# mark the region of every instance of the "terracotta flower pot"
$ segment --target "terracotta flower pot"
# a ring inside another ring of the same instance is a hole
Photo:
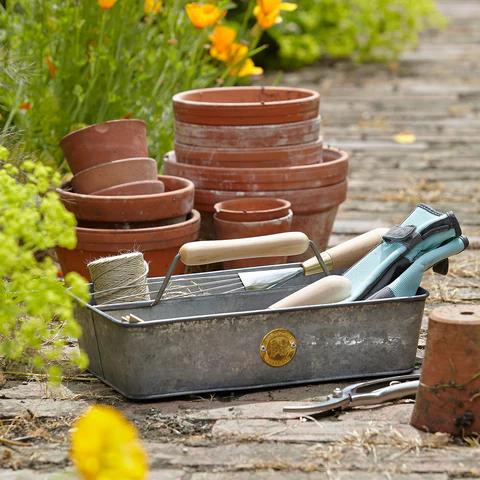
[[[213,221],[214,205],[219,202],[241,197],[254,197],[258,196],[280,198],[291,202],[293,214],[292,231],[302,231],[312,240],[321,251],[326,249],[338,207],[346,199],[347,189],[347,181],[345,180],[336,184],[308,189],[258,192],[252,191],[243,191],[239,192],[202,189],[195,189],[195,208],[202,213],[202,227],[199,238],[214,238],[214,228]],[[288,261],[294,262],[304,260],[312,256],[310,251],[302,255],[288,258]]]
[[[96,165],[120,159],[140,157],[148,157],[148,151],[146,133],[146,125],[144,121],[135,119],[126,119],[122,120],[115,120],[89,126],[71,133],[61,139],[60,146],[64,153],[67,161],[73,174]]]
[[[289,123],[268,125],[240,125],[236,126],[222,125],[207,125],[186,123],[175,120],[175,138],[178,143],[199,147],[234,148],[254,148],[277,147],[312,142],[318,139],[320,135],[321,116],[307,120]]]
[[[251,125],[280,124],[301,121],[318,117],[320,98],[319,92],[310,90],[287,87],[223,87],[194,90],[178,93],[172,97],[175,117],[179,121],[189,123],[209,125]]]
[[[198,238],[200,226],[200,213],[194,209],[186,221],[178,224],[153,228],[130,230],[111,230],[87,228],[76,228],[78,243],[74,250],[57,247],[57,255],[64,275],[73,270],[90,280],[90,276],[86,265],[91,261],[102,257],[124,253],[134,250],[142,251],[145,259],[149,264],[149,277],[165,275],[180,247],[185,243],[194,241]],[[180,261],[175,270],[175,274],[183,273],[185,268]]]
[[[231,239],[244,238],[288,232],[290,231],[292,223],[293,214],[290,209],[286,216],[265,220],[249,222],[245,221],[228,221],[220,219],[216,213],[214,216],[214,221],[217,240]],[[287,256],[279,256],[277,257],[255,258],[230,261],[223,262],[224,269],[242,268],[265,265],[281,264],[286,262]]]
[[[436,308],[430,314],[427,340],[419,388],[417,394],[411,422],[417,428],[431,432],[445,432],[457,436],[480,435],[480,305],[456,305]]]
[[[174,152],[170,152],[164,156],[164,171],[168,174],[188,178],[194,182],[196,188],[207,189],[241,191],[263,191],[305,189],[330,185],[343,181],[346,177],[348,169],[348,156],[346,152],[331,148],[324,148],[323,153],[323,163],[290,167],[274,168],[222,168],[183,164],[176,161]]]
[[[193,207],[194,193],[194,184],[187,179],[163,175],[159,175],[158,179],[165,184],[166,192],[157,194],[146,195],[114,196],[85,195],[77,194],[60,187],[56,190],[67,210],[73,213],[79,221],[120,223],[129,222],[147,222],[177,217],[188,214]]]
[[[91,167],[80,172],[72,177],[71,184],[75,193],[88,194],[129,182],[156,180],[158,173],[158,169],[156,161],[150,158],[129,158],[105,163]]]
[[[175,156],[178,163],[208,167],[227,168],[273,168],[315,164],[322,162],[322,149],[323,139],[320,137],[312,142],[287,146],[273,147],[242,148],[219,148],[211,147],[207,148],[185,145],[175,142]]]
[[[138,181],[121,184],[93,192],[92,195],[111,196],[116,196],[145,195],[156,194],[165,192],[165,187],[164,183],[158,180],[154,180],[152,181]]]
[[[282,199],[259,197],[248,197],[229,200],[218,203],[214,205],[215,215],[216,219],[234,222],[253,222],[264,221],[281,218],[287,215],[291,207],[291,202]]]

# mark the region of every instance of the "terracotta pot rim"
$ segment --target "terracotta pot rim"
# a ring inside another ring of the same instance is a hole
[[[101,196],[106,196],[103,192],[109,190],[121,188],[127,188],[133,186],[133,187],[151,185],[163,184],[164,183],[159,180],[142,180],[144,181],[125,182],[127,183],[120,184],[100,190],[91,193],[90,195]],[[113,196],[119,196],[117,195],[110,195]],[[158,192],[161,193],[165,193],[163,192]]]
[[[284,123],[274,124],[243,125],[221,125],[199,124],[191,123],[176,119],[174,121],[174,125],[178,125],[178,127],[192,128],[211,129],[220,130],[226,133],[230,131],[233,133],[241,132],[243,130],[248,131],[254,128],[261,129],[267,127],[272,129],[276,127],[280,129],[291,128],[300,128],[305,125],[314,124],[321,124],[322,120],[322,115],[317,115],[316,117],[308,119]],[[189,143],[184,145],[190,145]]]
[[[182,230],[192,226],[200,220],[200,213],[196,209],[192,209],[186,220],[184,222],[168,225],[148,228],[128,229],[103,229],[80,227],[75,227],[78,234],[99,235],[117,235],[124,236],[139,234],[139,235],[169,231]],[[81,243],[80,238],[78,243]]]
[[[242,153],[250,155],[267,153],[274,154],[278,152],[289,152],[299,150],[303,150],[323,146],[323,136],[320,135],[315,141],[282,146],[266,147],[250,147],[244,148],[222,147],[199,147],[192,145],[185,144],[175,141],[174,142],[174,148],[178,145],[182,148],[192,150],[196,152],[204,152],[215,151],[215,155],[227,154],[225,155],[237,153],[240,154]],[[212,167],[215,168],[222,168],[220,167]],[[267,166],[262,168],[268,168]]]
[[[65,190],[59,187],[55,191],[66,200],[98,200],[100,197],[106,203],[118,202],[123,203],[131,199],[135,201],[144,199],[147,200],[152,200],[157,197],[172,195],[177,195],[185,192],[194,187],[194,183],[187,178],[169,175],[158,175],[157,177],[160,181],[164,178],[175,180],[179,180],[185,184],[185,186],[179,189],[156,194],[120,196],[110,196],[106,195],[104,196],[88,194],[81,194]]]
[[[348,159],[348,153],[345,151],[331,147],[324,147],[322,156],[325,157],[326,154],[336,154],[338,158],[312,164],[302,165],[297,165],[289,167],[267,167],[255,168],[253,172],[257,175],[266,174],[277,174],[302,171],[317,168],[321,165],[335,166],[349,160]],[[209,167],[198,165],[185,164],[177,162],[175,154],[173,150],[166,153],[163,158],[172,163],[176,163],[195,172],[199,172],[203,171],[210,174],[215,172],[219,174],[231,175],[240,174],[252,174],[252,168],[239,168]]]
[[[309,102],[320,98],[320,94],[315,91],[307,89],[292,87],[254,87],[220,87],[204,89],[198,89],[186,91],[175,94],[172,98],[172,102],[182,103],[188,106],[201,106],[216,105],[220,104],[225,107],[248,108],[267,105],[280,106]],[[297,99],[267,102],[211,102],[190,100],[186,97],[200,93],[206,90],[213,93],[218,92],[248,91],[266,91],[270,90],[277,91],[294,90],[300,93],[304,93],[306,95]]]
[[[133,157],[129,158],[125,158],[117,160],[107,161],[107,162],[89,167],[75,174],[75,177],[81,176],[89,173],[94,170],[107,167],[113,164],[117,165],[123,162],[131,162],[147,160],[154,162],[156,165],[156,160],[152,158],[148,157]]]
[[[283,199],[279,198],[267,197],[243,197],[243,198],[227,200],[221,202],[217,202],[214,206],[216,212],[223,211],[221,212],[236,213],[240,213],[245,210],[238,207],[238,209],[229,208],[231,204],[238,203],[246,198],[249,198],[260,202],[264,201],[275,202],[279,204],[279,206],[275,208],[264,209],[260,208],[255,210],[247,210],[247,213],[254,212],[274,212],[282,209],[286,207],[290,208],[291,204],[288,200]]]
[[[214,216],[215,221],[228,225],[233,225],[231,226],[242,224],[246,226],[252,226],[264,223],[274,224],[272,223],[276,222],[287,221],[288,219],[293,217],[293,212],[290,208],[287,215],[280,217],[266,220],[254,221],[231,221],[222,219],[218,217],[217,213],[214,213],[213,218]]]
[[[59,142],[60,149],[62,145],[74,136],[85,132],[94,129],[100,125],[108,124],[129,123],[140,123],[146,126],[146,122],[140,119],[114,119],[116,120],[111,120],[104,122],[102,122],[87,126],[69,133],[63,137]]]
[[[313,202],[293,204],[292,209],[296,215],[322,212],[327,211],[334,207],[339,205],[345,201],[347,192],[348,183],[346,179],[340,182],[325,186],[321,186],[307,189],[297,189],[268,191],[268,195],[261,195],[267,197],[281,198],[284,196],[290,196],[298,198],[299,193],[304,197],[310,198],[323,193],[327,191],[330,199],[322,203],[322,210],[312,204]],[[195,189],[195,198],[194,207],[202,212],[214,213],[213,204],[210,200],[206,202],[203,198],[201,203],[198,198],[204,196],[229,197],[228,200],[235,197],[238,191],[226,190],[200,189]],[[245,191],[241,191],[245,197],[253,197],[266,192]],[[339,192],[341,193],[339,202],[330,200]]]

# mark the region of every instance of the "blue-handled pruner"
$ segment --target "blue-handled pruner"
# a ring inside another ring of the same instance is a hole
[[[342,390],[338,388],[334,390],[332,394],[328,395],[325,401],[313,404],[296,406],[284,406],[283,412],[306,414],[316,414],[338,409],[343,410],[358,406],[371,405],[375,405],[389,401],[402,398],[416,394],[419,384],[420,374],[411,374],[402,376],[378,379],[370,381],[358,383],[347,387]]]

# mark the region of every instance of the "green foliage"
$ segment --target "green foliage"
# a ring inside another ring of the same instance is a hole
[[[402,51],[416,47],[418,40],[418,33],[427,28],[437,28],[445,25],[445,20],[438,11],[433,0],[303,0],[300,8],[293,12],[284,14],[284,22],[267,31],[269,37],[264,41],[278,47],[277,57],[272,60],[265,55],[265,62],[270,66],[286,68],[296,68],[312,63],[323,55],[335,57],[349,57],[356,61],[387,61],[396,59]]]
[[[57,269],[51,258],[47,256],[43,261],[36,261],[37,252],[59,245],[68,248],[73,248],[76,244],[74,216],[65,210],[56,193],[51,190],[52,181],[57,186],[60,181],[58,173],[52,175],[51,169],[41,163],[27,159],[17,163],[6,146],[0,146],[0,239],[0,360],[26,361],[36,369],[48,368],[51,377],[57,378],[60,370],[58,363],[62,358],[62,350],[68,337],[78,337],[81,331],[73,316],[73,300],[57,277]],[[86,300],[88,296],[85,280],[76,273],[69,273],[65,282],[78,297]],[[87,362],[86,356],[82,353],[77,357],[72,359],[73,363],[85,369]]]
[[[185,1],[165,2],[160,12],[144,14],[144,0],[119,0],[110,10],[102,10],[96,1],[58,0],[9,0],[5,11],[0,5],[0,57],[5,65],[19,63],[28,66],[28,75],[13,84],[7,80],[3,82],[8,88],[0,89],[0,109],[5,127],[14,126],[20,131],[27,150],[39,152],[52,163],[59,164],[63,157],[57,145],[62,136],[82,126],[124,117],[141,118],[147,122],[150,154],[158,159],[172,146],[173,129],[171,96],[178,91],[214,85],[218,72],[212,62],[206,61],[207,32],[194,28],[184,11]]]

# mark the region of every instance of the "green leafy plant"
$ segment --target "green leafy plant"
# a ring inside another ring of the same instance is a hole
[[[261,63],[269,67],[296,68],[312,63],[322,56],[339,57],[348,57],[356,61],[388,61],[396,59],[402,51],[416,47],[419,33],[427,28],[438,28],[444,26],[446,22],[445,18],[439,13],[433,0],[304,0],[298,10],[285,14],[284,22],[269,30],[263,40],[272,45],[272,49],[276,51],[276,55],[264,55]]]
[[[50,168],[31,159],[20,160],[15,150],[11,151],[2,145],[0,149],[0,255],[0,362],[21,361],[36,369],[47,369],[51,378],[57,379],[65,362],[63,349],[69,337],[77,338],[81,332],[73,316],[74,302],[57,276],[57,268],[50,256],[39,259],[39,252],[58,245],[73,249],[76,243],[74,216],[65,210],[56,193],[51,190],[52,183],[58,186],[60,179],[58,173],[53,175]],[[75,295],[86,300],[88,296],[85,280],[76,273],[69,273],[65,279]],[[80,353],[68,361],[85,369],[87,363],[86,355]]]

